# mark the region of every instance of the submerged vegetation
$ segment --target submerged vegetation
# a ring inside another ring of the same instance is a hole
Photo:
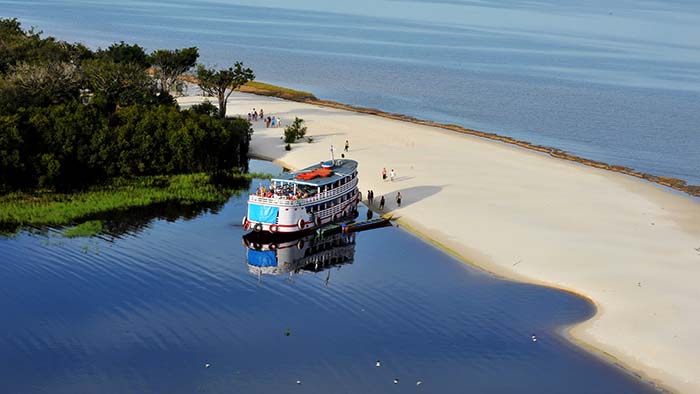
[[[16,19],[0,19],[0,226],[77,224],[67,234],[84,234],[100,229],[96,221],[84,222],[98,213],[146,206],[167,201],[188,204],[226,201],[236,188],[244,186],[246,176],[238,173],[247,168],[247,154],[252,131],[250,123],[240,118],[225,118],[223,111],[201,105],[181,111],[170,94],[178,90],[181,75],[196,65],[199,54],[196,47],[171,50],[160,49],[149,54],[139,46],[122,42],[94,51],[80,44],[72,44],[42,35],[32,29],[24,30]],[[239,85],[254,79],[253,73],[237,62],[236,68],[220,71],[199,68],[209,72],[208,86],[214,88],[220,79],[235,79]]]

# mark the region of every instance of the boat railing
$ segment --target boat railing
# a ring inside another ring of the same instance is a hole
[[[312,203],[341,195],[355,187],[358,183],[359,179],[356,177],[349,182],[341,186],[315,195],[307,198],[297,199],[291,199],[284,197],[265,197],[251,194],[249,198],[249,202],[254,202],[284,206],[303,206]]]

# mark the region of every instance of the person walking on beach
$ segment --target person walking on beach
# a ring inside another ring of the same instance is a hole
[[[400,209],[401,206],[402,196],[400,192],[397,192],[396,199],[397,204]]]
[[[385,201],[385,200],[384,196],[381,196],[379,205],[379,209],[382,210],[384,209]]]
[[[370,207],[371,207],[373,200],[374,195],[372,190],[368,190],[368,203]]]
[[[347,152],[349,151],[349,142],[347,139],[345,142],[344,151]]]
[[[264,113],[262,108],[261,107],[259,116],[261,120],[264,119]]]
[[[394,169],[391,169],[390,174],[390,180],[393,181],[394,181],[395,175],[396,175]]]
[[[382,178],[385,181],[387,177],[387,172],[386,168],[383,168],[381,172]]]
[[[253,120],[253,121],[257,121],[257,112],[255,108],[254,107],[252,112]]]

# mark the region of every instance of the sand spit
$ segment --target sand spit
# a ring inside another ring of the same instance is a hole
[[[659,185],[570,160],[558,160],[527,147],[501,143],[432,126],[337,108],[238,93],[229,101],[229,114],[243,114],[262,107],[267,115],[280,116],[287,125],[296,115],[306,120],[313,143],[294,143],[291,151],[284,151],[281,128],[267,129],[262,121],[256,122],[251,152],[295,169],[328,158],[331,143],[339,156],[346,140],[351,144],[347,156],[360,162],[360,187],[365,195],[368,188],[388,198],[387,211],[392,211],[405,225],[474,264],[505,277],[562,288],[591,298],[599,310],[594,318],[571,329],[574,339],[612,357],[633,371],[682,393],[700,393],[700,354],[696,334],[700,329],[700,206],[697,200]],[[395,182],[381,181],[381,168],[396,170]],[[202,101],[201,96],[178,99],[183,106]],[[403,194],[403,207],[397,208],[393,199],[398,190]]]

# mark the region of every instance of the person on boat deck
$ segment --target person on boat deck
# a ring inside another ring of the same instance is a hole
[[[385,201],[385,200],[384,196],[381,196],[379,205],[379,209],[382,210],[384,209]]]

